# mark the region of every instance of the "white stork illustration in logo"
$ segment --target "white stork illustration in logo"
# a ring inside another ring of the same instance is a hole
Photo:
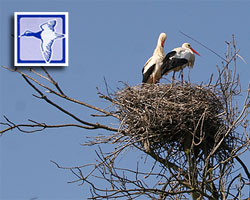
[[[56,20],[53,20],[49,21],[40,25],[41,30],[37,32],[32,32],[34,31],[27,30],[21,35],[18,37],[24,37],[22,36],[30,37],[34,37],[41,40],[41,51],[43,55],[43,57],[46,63],[49,63],[52,57],[52,51],[53,53],[52,46],[53,44],[56,39],[63,38],[65,37],[64,34],[57,33],[55,32]]]

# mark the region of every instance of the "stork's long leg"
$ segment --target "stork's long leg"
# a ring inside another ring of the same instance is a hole
[[[184,83],[183,70],[181,71],[181,75],[182,85]]]
[[[172,84],[174,82],[175,78],[175,70],[173,73],[172,80]]]
[[[156,82],[154,74],[153,77],[153,84],[157,83]]]

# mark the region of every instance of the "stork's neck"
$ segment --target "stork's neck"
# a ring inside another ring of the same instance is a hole
[[[158,42],[157,46],[154,51],[153,55],[157,55],[162,57],[163,56],[164,58],[165,55],[163,47],[162,48],[161,42]]]
[[[42,31],[37,31],[39,32],[30,32],[25,34],[24,36],[30,36],[31,37],[32,36],[36,38],[41,39],[41,35]]]

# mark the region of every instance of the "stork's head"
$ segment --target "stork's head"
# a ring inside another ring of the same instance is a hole
[[[187,48],[191,50],[191,51],[199,56],[201,55],[193,49],[189,43],[183,43],[182,48]]]
[[[18,37],[28,36],[31,36],[33,32],[29,30],[26,30],[23,34]]]
[[[191,49],[191,47],[190,43],[183,43],[182,48],[187,48]]]
[[[164,44],[167,37],[165,33],[161,33],[159,36],[158,43],[160,43],[161,46],[164,47]]]

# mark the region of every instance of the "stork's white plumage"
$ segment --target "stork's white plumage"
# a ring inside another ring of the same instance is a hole
[[[145,64],[142,70],[143,78],[142,83],[147,83],[154,84],[158,82],[160,80],[161,76],[161,71],[162,73],[161,67],[163,63],[163,60],[165,56],[164,49],[163,51],[165,41],[167,36],[166,35],[165,33],[161,33],[159,36],[158,40],[157,45],[151,58],[149,58],[147,62]]]
[[[174,71],[173,74],[173,81],[174,79],[175,72],[180,71],[181,69],[182,82],[183,80],[183,69],[187,66],[190,68],[192,68],[194,64],[195,60],[195,56],[194,53],[200,56],[200,54],[193,49],[189,43],[184,43],[182,46],[174,49],[166,55],[163,61],[162,70],[162,76],[165,75],[167,75],[169,72]]]

